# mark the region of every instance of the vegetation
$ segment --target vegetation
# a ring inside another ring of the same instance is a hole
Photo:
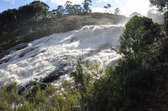
[[[85,67],[82,59],[77,60],[76,70],[70,74],[74,81],[65,81],[59,86],[49,84],[34,82],[32,86],[27,90],[20,92],[16,91],[17,83],[11,83],[10,85],[2,87],[0,93],[0,110],[5,111],[43,111],[41,110],[50,111],[113,111],[126,110],[129,106],[133,106],[140,102],[147,101],[146,96],[147,92],[152,91],[155,87],[155,69],[161,67],[159,63],[167,61],[168,54],[167,50],[168,46],[167,31],[167,12],[165,12],[165,25],[164,27],[156,23],[153,23],[151,19],[144,17],[134,16],[126,23],[124,31],[120,38],[120,53],[123,57],[118,61],[118,65],[115,67],[108,66],[103,69],[99,63],[86,65]],[[5,50],[6,46],[10,47],[9,43],[13,45],[23,42],[26,42],[51,33],[69,31],[78,28],[83,25],[90,24],[97,24],[93,22],[95,19],[110,18],[117,19],[121,17],[117,15],[102,14],[98,13],[83,15],[82,16],[70,15],[59,16],[47,18],[46,14],[49,7],[42,2],[33,2],[28,5],[19,8],[19,10],[26,11],[22,9],[37,9],[35,13],[30,13],[26,16],[30,19],[21,19],[25,21],[18,24],[19,18],[22,14],[10,20],[9,18],[14,16],[11,14],[16,14],[17,10],[9,10],[0,14],[0,20],[6,20],[6,23],[0,22],[1,28],[0,38],[1,40],[0,47],[1,45],[1,51]],[[85,0],[84,3],[86,13],[89,10],[90,0]],[[162,9],[164,5],[160,6],[160,2],[150,0],[155,6],[156,4]],[[69,8],[71,4],[69,1],[65,7]],[[61,10],[64,7],[58,6]],[[92,19],[87,20],[90,16]]]
[[[6,87],[2,87],[2,91],[0,92],[1,98],[0,102],[1,106],[0,109],[10,111],[12,108],[17,111],[24,111],[35,110],[39,111],[43,110],[56,111],[72,111],[76,110],[85,111],[117,111],[128,107],[135,104],[139,101],[145,101],[146,91],[151,91],[154,87],[154,69],[157,65],[156,63],[162,46],[161,42],[164,37],[158,36],[161,32],[161,27],[157,24],[152,22],[150,18],[134,16],[126,25],[126,27],[120,39],[121,43],[120,52],[123,56],[116,67],[107,66],[106,68],[102,68],[100,63],[93,64],[89,64],[85,67],[83,64],[82,58],[78,60],[75,71],[71,73],[71,75],[74,81],[72,82],[68,81],[64,81],[61,86],[55,87],[49,83],[46,88],[42,87],[41,83],[34,82],[33,87],[28,90],[24,91],[20,94],[16,91],[16,83],[13,83]],[[131,30],[133,28],[136,30]]]
[[[151,4],[157,6],[158,10],[161,11],[165,11],[165,8],[167,4],[167,0],[149,0]]]
[[[53,11],[48,11],[49,7],[48,5],[43,2],[38,1],[34,1],[27,5],[22,6],[17,9],[10,9],[0,13],[0,53],[10,48],[11,47],[20,43],[29,42],[38,38],[53,34],[53,33],[57,33],[69,31],[73,30],[78,29],[85,25],[106,24],[117,24],[121,22],[122,23],[128,20],[128,18],[124,16],[119,16],[110,14],[92,13],[88,12],[91,11],[89,7],[91,4],[91,0],[90,1],[86,0],[83,4],[86,8],[82,8],[82,6],[75,4],[77,5],[72,5],[72,2],[68,1],[66,2],[65,7],[61,6],[57,6],[59,7],[55,10]],[[62,15],[64,14],[62,13],[68,13],[66,14]]]

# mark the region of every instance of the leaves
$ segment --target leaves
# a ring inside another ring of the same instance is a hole
[[[121,43],[120,52],[126,57],[134,56],[136,57],[138,56],[144,58],[144,57],[153,59],[152,58],[151,55],[153,50],[159,50],[157,49],[152,48],[153,44],[156,44],[157,41],[161,40],[160,35],[161,29],[159,25],[155,23],[153,23],[151,19],[145,17],[141,17],[135,16],[134,17],[130,19],[130,21],[126,24],[126,28],[120,38],[120,45]],[[135,30],[132,30],[133,29]],[[150,57],[147,57],[148,56]]]

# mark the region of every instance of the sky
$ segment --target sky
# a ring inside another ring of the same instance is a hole
[[[112,7],[111,8],[112,13],[114,13],[114,11],[117,7],[118,8],[121,10],[121,15],[125,15],[128,16],[133,12],[137,12],[143,14],[141,15],[146,15],[148,10],[150,9],[149,6],[150,5],[149,0],[92,0],[92,5],[90,6],[92,10],[92,12],[105,12],[105,9],[102,8],[108,4],[111,4]],[[17,9],[21,6],[31,3],[34,0],[0,0],[0,13],[4,11],[4,10],[16,8]],[[50,10],[55,9],[56,9],[58,5],[63,5],[67,2],[65,1],[70,1],[74,4],[80,4],[85,0],[41,0],[50,6]]]

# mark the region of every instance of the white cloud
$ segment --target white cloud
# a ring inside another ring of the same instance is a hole
[[[107,3],[111,3],[113,5],[113,3],[115,3],[119,6],[114,6],[115,7],[119,7],[120,11],[121,9],[121,14],[124,15],[128,16],[133,12],[137,12],[143,14],[141,15],[146,15],[148,10],[150,9],[149,7],[150,3],[149,0],[98,0],[95,2],[104,3],[102,2]]]
[[[48,0],[41,0],[39,1],[45,2]],[[32,0],[30,1],[34,1],[36,0]]]
[[[50,0],[50,4],[55,5],[64,5],[65,4],[67,0]],[[69,0],[74,4],[80,4],[85,0]]]
[[[92,8],[92,12],[99,12],[104,13],[108,11],[105,11],[105,9],[101,7],[96,7],[98,8]],[[112,13],[111,11],[112,14],[114,9],[112,8],[111,8]]]
[[[99,0],[96,2],[108,2],[110,0]]]
[[[100,12],[104,13],[105,11],[105,9],[101,8],[92,8],[92,12]]]
[[[122,14],[128,16],[133,12],[137,12],[143,14],[141,15],[146,15],[148,10],[150,9],[149,6],[150,2],[149,4],[149,0],[128,0],[127,3],[126,1],[124,5],[120,7],[121,13]]]
[[[15,3],[15,0],[2,0],[5,2],[9,2],[13,4]]]
[[[40,1],[46,2],[48,0],[42,0]]]
[[[122,0],[98,0],[97,2],[99,3],[104,2],[108,3],[109,2],[121,3],[119,2]]]

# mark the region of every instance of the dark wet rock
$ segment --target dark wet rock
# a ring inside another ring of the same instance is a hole
[[[0,59],[0,64],[2,64],[7,62],[11,59],[10,58],[6,58],[1,60]]]
[[[29,48],[25,50],[20,53],[19,58],[23,57],[24,55],[36,49],[37,48],[39,47],[32,47],[34,48]]]
[[[71,72],[72,72],[72,71],[74,67],[74,65],[70,63],[63,63],[61,64],[60,65],[60,66],[52,72],[50,73],[45,77],[38,81],[38,84],[40,84],[40,88],[43,89],[45,89],[48,85],[48,83],[51,83],[57,80],[62,76]],[[16,89],[20,95],[21,94],[24,92],[29,91],[27,90],[32,90],[34,88],[35,84],[35,82],[33,81],[29,81],[31,82],[24,84],[26,85],[18,85],[17,89]]]
[[[10,50],[9,50],[2,52],[0,55],[0,59],[1,59],[7,55],[10,54]]]
[[[46,50],[43,50],[38,53],[31,56],[32,57],[36,57],[38,54],[46,52]]]
[[[20,44],[15,46],[1,53],[0,54],[0,59],[1,59],[12,52],[12,51],[16,51],[26,48],[28,45],[28,43],[22,43]]]

